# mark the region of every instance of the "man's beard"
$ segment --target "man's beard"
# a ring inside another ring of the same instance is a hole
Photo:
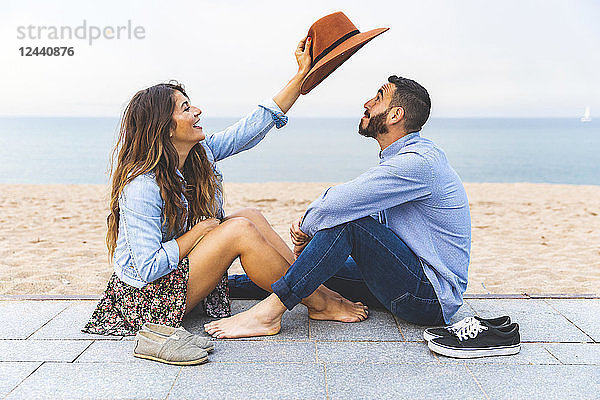
[[[370,117],[367,127],[363,128],[362,123],[362,118],[359,124],[359,128],[358,133],[363,136],[367,137],[376,138],[380,135],[388,132],[388,128],[385,124],[387,115],[387,112],[383,112],[374,116]]]

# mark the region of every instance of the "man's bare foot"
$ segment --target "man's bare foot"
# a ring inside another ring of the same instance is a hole
[[[321,285],[320,288],[307,298],[305,304],[308,308],[308,317],[315,320],[328,320],[346,322],[359,322],[365,320],[368,316],[368,307],[359,302],[355,303],[348,300],[337,293]]]
[[[235,338],[274,335],[280,331],[281,327],[281,318],[286,309],[275,294],[274,293],[248,310],[230,317],[208,323],[204,327],[207,333],[216,338]]]
[[[331,297],[336,298],[342,298],[344,297],[337,292],[336,292],[330,289],[324,285],[320,285],[318,289],[319,291],[320,289],[321,293],[328,295]]]

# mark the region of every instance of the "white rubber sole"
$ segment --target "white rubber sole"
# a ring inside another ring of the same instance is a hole
[[[448,357],[457,358],[475,358],[497,356],[513,355],[520,352],[520,344],[481,349],[457,349],[444,346],[428,340],[428,346],[431,351]]]
[[[208,357],[204,357],[199,359],[186,361],[172,361],[159,358],[149,355],[141,354],[137,353],[133,353],[134,357],[155,361],[167,364],[183,366],[195,365],[202,364],[208,361]]]
[[[441,337],[441,336],[436,335],[428,333],[429,332],[425,331],[424,330],[423,335],[424,340],[428,342],[432,340],[433,339]]]

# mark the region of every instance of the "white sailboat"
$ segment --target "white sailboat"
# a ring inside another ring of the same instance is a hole
[[[589,122],[592,120],[591,117],[591,111],[589,106],[588,105],[585,109],[584,115],[581,118],[581,122]]]

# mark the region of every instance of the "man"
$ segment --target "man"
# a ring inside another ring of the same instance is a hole
[[[431,103],[427,91],[414,80],[392,76],[364,106],[365,112],[359,124],[359,134],[376,139],[381,147],[379,164],[351,181],[328,189],[311,204],[300,222],[293,224],[291,230],[297,258],[284,276],[272,285],[273,293],[248,311],[206,325],[206,331],[216,337],[240,337],[240,326],[244,326],[244,336],[251,336],[254,326],[259,333],[267,326],[273,331],[280,327],[281,318],[286,309],[291,309],[337,273],[355,264],[364,283],[381,304],[399,318],[421,325],[433,325],[449,321],[462,304],[462,296],[466,288],[470,248],[470,214],[467,196],[459,177],[449,164],[444,152],[431,141],[420,136],[419,132],[429,117]]]

